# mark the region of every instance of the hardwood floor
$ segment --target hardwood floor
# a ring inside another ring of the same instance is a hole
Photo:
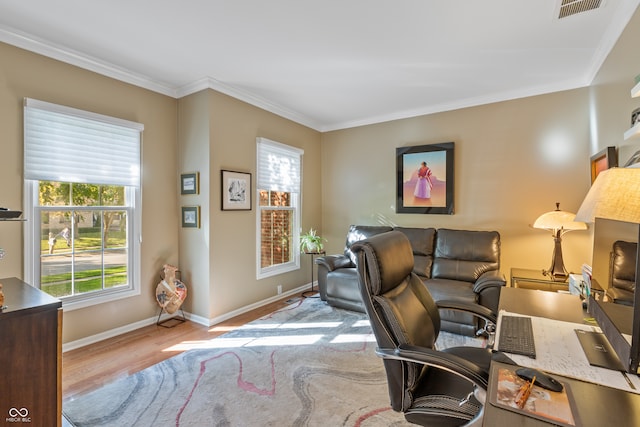
[[[291,296],[238,316],[216,325],[208,327],[187,321],[170,328],[154,325],[149,326],[84,347],[63,353],[62,362],[62,379],[63,399],[73,397],[96,389],[120,377],[124,377],[153,365],[187,350],[190,344],[197,344],[198,341],[209,340],[213,338],[288,305],[288,304],[300,297]]]

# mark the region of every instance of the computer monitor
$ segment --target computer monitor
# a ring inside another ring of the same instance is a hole
[[[624,368],[627,372],[637,374],[640,361],[640,291],[636,285],[634,295],[634,302],[633,306],[627,306],[610,302],[603,302],[602,299],[596,301],[591,294],[589,298],[589,313],[593,316],[621,361]],[[640,250],[636,250],[636,268],[635,279],[637,284],[640,277]],[[639,242],[640,240],[640,226],[639,228]]]

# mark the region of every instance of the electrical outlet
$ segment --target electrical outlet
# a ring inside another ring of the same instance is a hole
[[[278,285],[277,288],[277,293],[278,295],[282,294],[282,285]]]

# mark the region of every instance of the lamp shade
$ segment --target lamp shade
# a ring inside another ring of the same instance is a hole
[[[563,232],[577,230],[587,230],[587,225],[583,222],[575,221],[576,214],[570,212],[559,210],[559,202],[555,205],[557,206],[556,210],[545,213],[539,216],[536,220],[533,225],[534,228],[555,231],[562,230]]]
[[[634,168],[610,168],[599,173],[595,181],[586,196],[576,215],[575,220],[593,223],[596,218],[600,218],[640,224],[640,169]]]

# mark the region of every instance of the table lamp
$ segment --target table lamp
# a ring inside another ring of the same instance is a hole
[[[542,229],[551,231],[555,242],[551,266],[548,270],[543,271],[544,274],[549,276],[555,281],[564,281],[568,278],[568,273],[564,265],[561,246],[562,236],[570,231],[579,230],[586,230],[587,226],[584,222],[580,222],[575,220],[576,215],[559,209],[559,203],[556,203],[556,209],[552,211],[543,214],[537,218],[533,225],[534,228]]]

